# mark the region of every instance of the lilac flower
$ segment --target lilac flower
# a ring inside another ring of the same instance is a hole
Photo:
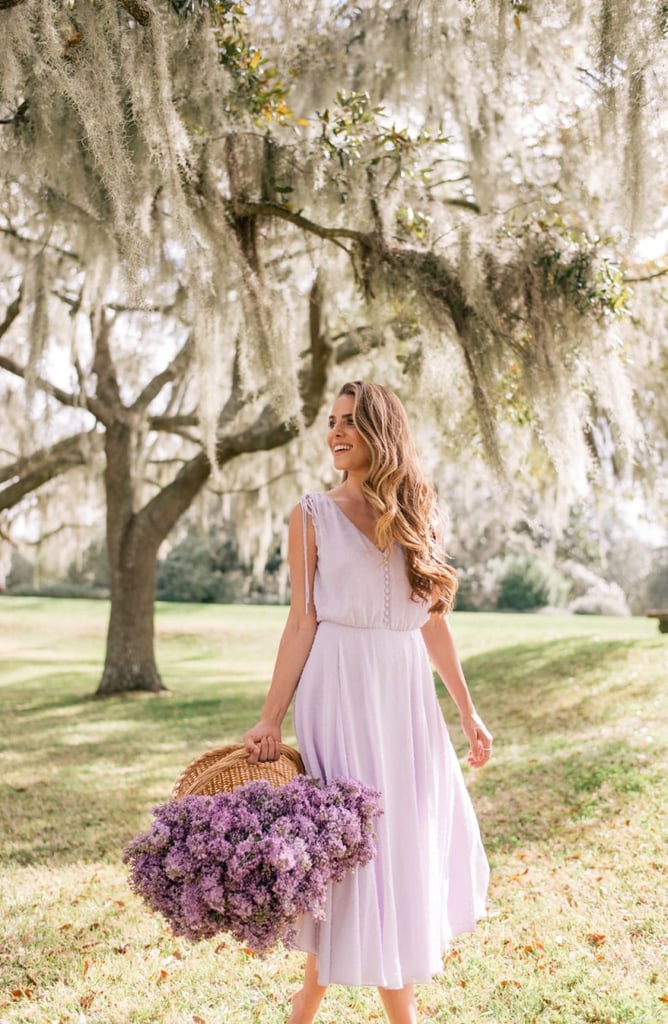
[[[294,940],[296,919],[307,910],[318,919],[324,919],[328,884],[341,881],[346,874],[369,862],[375,854],[374,820],[381,812],[379,794],[356,780],[336,779],[328,785],[301,775],[275,790],[265,781],[247,783],[233,792],[209,796],[190,796],[181,801],[157,805],[150,830],[136,837],[125,850],[124,859],[130,866],[130,885],[152,909],[164,915],[174,932],[196,942],[226,931],[261,954],[281,940],[288,945]]]

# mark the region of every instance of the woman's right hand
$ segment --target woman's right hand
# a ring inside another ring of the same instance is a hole
[[[257,724],[246,732],[243,737],[243,743],[249,754],[248,760],[251,765],[260,762],[278,760],[280,755],[281,737],[281,730],[280,726],[273,725],[260,720]]]

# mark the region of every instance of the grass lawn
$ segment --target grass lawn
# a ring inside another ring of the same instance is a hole
[[[278,949],[264,960],[247,955],[228,936],[195,946],[174,937],[128,890],[120,853],[127,840],[148,825],[151,805],[167,798],[174,778],[191,758],[213,745],[235,740],[256,719],[273,665],[285,608],[159,605],[156,618],[158,661],[172,696],[90,699],[101,673],[107,609],[106,603],[0,597],[0,859],[0,1024],[283,1024],[300,975],[301,955]],[[478,707],[495,734],[495,760],[477,776],[464,767],[492,866],[489,917],[474,934],[457,939],[437,980],[418,989],[422,1020],[458,1024],[654,1024],[668,1019],[668,899],[665,886],[668,790],[668,641],[652,620],[454,613],[453,628]],[[375,990],[331,987],[320,1014],[321,1024],[341,1024],[384,1019]],[[449,698],[441,690],[443,707],[458,754],[466,753]],[[284,739],[294,741],[288,721]]]

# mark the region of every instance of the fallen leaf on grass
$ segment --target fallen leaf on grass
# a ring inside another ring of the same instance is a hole
[[[517,989],[522,989],[522,983],[516,980],[505,979],[499,982],[499,987],[503,989],[509,987],[513,987]]]
[[[29,984],[35,987],[37,986],[37,982],[35,978],[31,974],[26,964],[21,961],[18,961],[18,965],[24,972],[26,977]]]
[[[659,1000],[664,1003],[668,1004],[668,994],[664,994],[659,997]]]
[[[594,946],[599,946],[605,943],[606,939],[605,935],[594,933],[588,933],[586,936],[587,940]]]
[[[72,928],[72,923],[66,923],[62,925],[60,925],[58,930],[62,931],[66,931]]]
[[[24,989],[16,989],[12,990],[10,994],[12,998],[16,1000],[24,998],[32,999],[33,990],[26,988]]]
[[[206,1023],[205,1019],[198,1015],[193,1015],[193,1019],[192,1017],[193,1024],[206,1024]]]

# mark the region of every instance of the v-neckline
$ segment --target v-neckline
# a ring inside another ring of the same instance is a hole
[[[372,539],[344,512],[334,498],[325,492],[322,492],[324,497],[337,509],[339,513],[364,540],[373,547],[376,552],[383,554]]]

